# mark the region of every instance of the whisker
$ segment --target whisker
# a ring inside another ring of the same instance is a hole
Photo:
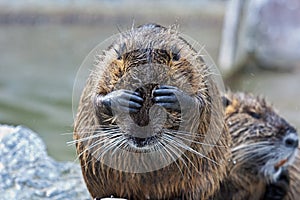
[[[105,140],[101,140],[94,143],[90,146],[89,146],[86,148],[79,154],[78,155],[76,159],[76,162],[80,157],[81,156],[86,152],[97,145],[98,145],[107,141],[109,139],[103,139]]]
[[[235,151],[237,151],[243,149],[241,150],[245,149],[249,149],[254,150],[261,147],[265,147],[266,145],[270,145],[273,143],[267,142],[261,142],[257,143],[245,143],[241,145],[235,147],[230,150]]]
[[[191,162],[190,158],[187,157],[182,150],[181,150],[176,146],[176,142],[174,146],[173,144],[173,147],[177,149],[181,154],[182,155],[187,159],[189,163],[191,163],[194,168],[195,168],[198,173],[200,172],[198,170],[192,161]],[[177,156],[180,158],[181,158],[182,161],[186,168],[187,170],[188,168],[188,172],[191,176],[191,173],[189,169],[189,168],[186,163],[181,156]],[[170,146],[172,146],[171,144],[173,143],[171,143]]]
[[[98,130],[100,131],[95,131],[94,134],[83,138],[80,138],[80,139],[67,142],[68,145],[73,145],[79,142],[81,142],[95,138],[102,136],[100,137],[113,136],[111,137],[116,136],[117,136],[121,134],[119,131],[120,130],[115,129],[117,130],[111,131],[104,131]]]
[[[117,125],[93,125],[92,127],[84,128],[82,128],[76,131],[77,132],[79,133],[87,131],[87,132],[96,130],[97,129],[116,129],[120,127]]]
[[[176,138],[168,138],[168,137],[171,137],[168,135],[166,135],[169,141],[170,142],[174,141],[173,140],[177,141],[181,148],[182,147],[184,149],[189,151],[197,155],[201,156],[201,157],[206,159],[217,165],[221,165],[220,164],[208,157],[204,155],[199,152],[198,152],[192,148],[188,146],[183,143],[180,143],[182,142],[175,139]]]
[[[162,148],[171,158],[175,163],[179,171],[180,172],[182,177],[184,177],[183,174],[183,173],[180,167],[172,155],[167,148],[168,148],[166,143],[163,142],[165,141],[158,141],[158,143]],[[166,160],[167,160],[165,156],[164,155],[163,153],[162,155],[165,159]]]
[[[189,139],[185,138],[186,137],[179,136],[175,133],[171,135],[171,136],[185,140],[192,143],[200,144],[204,146],[220,147],[225,148],[226,146],[221,145],[217,145],[205,143]],[[169,134],[169,136],[171,132],[165,131],[165,134]]]
[[[92,153],[93,157],[99,150],[100,152],[100,149],[104,149],[105,150],[101,152],[96,159],[99,160],[100,160],[101,157],[103,157],[103,155],[111,149],[116,146],[116,142],[120,139],[118,138],[114,138],[116,139],[110,139],[110,142],[106,145],[104,145],[95,150],[96,151]]]
[[[167,144],[163,141],[159,141],[159,145],[160,143],[163,147],[163,148],[167,153],[168,154],[169,154],[171,158],[175,163],[175,164],[177,167],[182,177],[184,177],[183,174],[183,173],[180,167],[176,161],[176,160],[173,156],[171,152],[173,152],[175,155],[176,156],[180,159],[182,159],[181,157],[176,155],[176,154],[172,149],[172,148],[167,146],[169,145]],[[181,161],[184,163],[185,166],[187,164],[183,161]]]
[[[106,146],[107,146],[111,143],[106,143],[108,144],[105,144],[94,151],[91,155],[94,157],[94,155],[96,152],[102,148],[106,148]],[[84,166],[87,166],[92,160],[92,159],[88,161],[87,161]],[[87,149],[86,149],[82,152],[80,153],[83,154],[85,152],[89,149],[91,149],[89,148]],[[98,157],[95,159],[99,160],[100,157]],[[107,139],[104,141],[108,140],[110,139]],[[94,143],[93,145],[95,146]]]
[[[181,135],[186,137],[195,138],[199,138],[200,139],[205,138],[205,136],[189,133],[182,133],[175,131],[171,130],[173,131],[168,130],[168,132],[171,132],[175,134],[176,132],[177,135]]]
[[[73,135],[73,130],[72,132],[68,132],[60,133],[61,136],[69,135]]]
[[[245,145],[241,145],[237,147],[232,150],[232,156],[233,160],[237,160],[240,162],[244,163],[248,163],[252,160],[256,162],[262,161],[264,160],[268,160],[275,157],[276,159],[278,153],[275,151],[277,153],[271,153],[269,152],[274,152],[271,150],[275,148],[269,145],[272,143],[265,142],[261,142],[256,145],[257,144]]]
[[[112,157],[118,149],[121,149],[121,146],[125,144],[127,141],[125,138],[121,138],[123,139],[118,139],[120,140],[118,146],[117,145],[111,154]]]
[[[82,138],[75,140],[74,140],[67,142],[67,146],[68,144],[70,146],[75,144],[78,143],[86,141],[92,139],[103,136],[100,134],[95,134],[95,135],[84,137],[86,138]]]
[[[101,140],[95,142],[86,148],[79,154],[78,155],[76,159],[76,160],[80,159],[78,158],[84,154],[84,153],[98,145],[102,144],[103,142],[104,144],[108,141],[110,141],[119,136],[123,134],[120,133],[119,135],[115,135],[111,137],[105,138],[104,138]],[[92,153],[92,154],[93,155],[95,152]],[[99,148],[101,148],[100,146]],[[96,149],[95,151],[97,151]],[[105,145],[104,146],[105,148]]]
[[[257,146],[248,147],[238,148],[234,148],[231,150],[233,153],[237,152],[241,153],[239,152],[244,153],[242,152],[247,153],[251,153],[253,154],[255,152],[259,153],[263,151],[263,150],[267,150],[269,151],[272,147],[264,145],[261,145]]]
[[[196,132],[191,132],[180,130],[174,130],[168,129],[164,129],[164,130],[169,132],[178,134],[179,135],[188,136],[194,138],[194,137],[199,138],[204,138],[205,136],[204,134],[200,134]]]

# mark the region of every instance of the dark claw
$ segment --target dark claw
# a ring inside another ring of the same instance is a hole
[[[122,96],[123,98],[128,100],[137,102],[138,103],[142,104],[144,100],[142,99],[144,98],[141,98],[139,93],[135,92],[126,91],[125,89],[123,96],[122,94]]]
[[[114,91],[110,93],[105,96],[100,96],[96,97],[96,108],[99,114],[101,109],[103,109],[102,111],[112,116],[113,112],[113,111],[122,112],[138,112],[141,107],[143,102],[143,98],[140,97],[139,93],[126,90],[117,90],[119,91]]]
[[[163,85],[158,88],[163,89],[173,89],[177,90],[179,88],[172,86],[167,85]]]
[[[156,89],[153,93],[154,97],[154,101],[156,104],[161,106],[167,109],[170,109],[175,111],[180,112],[180,104],[178,98],[178,97],[189,98],[189,96],[184,93],[177,88],[172,86],[160,86],[160,87]]]
[[[137,108],[141,108],[141,105],[140,104],[135,102],[130,99],[131,100],[124,99],[120,99],[119,101],[119,105],[124,106],[122,107]]]
[[[156,96],[166,95],[170,95],[175,93],[177,91],[175,90],[179,90],[177,88],[170,86],[169,87],[165,86],[162,86],[158,88],[154,91],[153,95],[154,94]]]
[[[109,99],[102,99],[101,102],[105,107],[109,107],[110,109],[111,105],[111,99],[107,98]]]
[[[175,95],[172,95],[168,96],[160,96],[154,97],[154,101],[157,103],[165,102],[174,103],[178,100],[177,99]]]

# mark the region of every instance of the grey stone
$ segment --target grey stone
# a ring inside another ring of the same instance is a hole
[[[58,200],[67,199],[90,199],[90,198],[83,180],[79,164],[68,162],[58,162],[48,156],[45,144],[37,134],[27,128],[20,126],[15,127],[3,125],[0,128],[0,200],[23,200],[32,199],[34,200],[43,199],[47,200],[52,199]]]

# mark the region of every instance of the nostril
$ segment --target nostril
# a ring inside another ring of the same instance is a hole
[[[294,148],[298,147],[298,142],[299,144],[298,137],[296,134],[289,134],[285,139],[285,141],[284,139],[285,145],[286,147],[290,147]]]

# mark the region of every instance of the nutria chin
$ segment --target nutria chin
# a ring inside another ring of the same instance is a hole
[[[219,187],[219,183],[225,175],[229,151],[227,147],[230,141],[230,137],[227,133],[222,113],[223,109],[219,92],[208,67],[203,60],[200,54],[184,39],[180,35],[175,28],[166,28],[156,24],[146,24],[119,35],[109,48],[97,56],[96,66],[89,78],[82,94],[75,123],[74,136],[85,182],[90,193],[93,198],[108,197],[112,196],[133,199],[206,199]]]
[[[228,174],[222,183],[219,191],[215,194],[213,199],[234,199],[238,200],[243,199],[281,199],[288,194],[289,180],[286,168],[293,162],[298,144],[298,135],[296,130],[288,122],[275,112],[274,108],[270,105],[262,98],[256,97],[250,94],[240,93],[233,93],[229,92],[224,97],[224,103],[226,107],[225,116],[226,123],[232,139],[232,147],[231,145],[232,156],[231,161],[228,166]]]

